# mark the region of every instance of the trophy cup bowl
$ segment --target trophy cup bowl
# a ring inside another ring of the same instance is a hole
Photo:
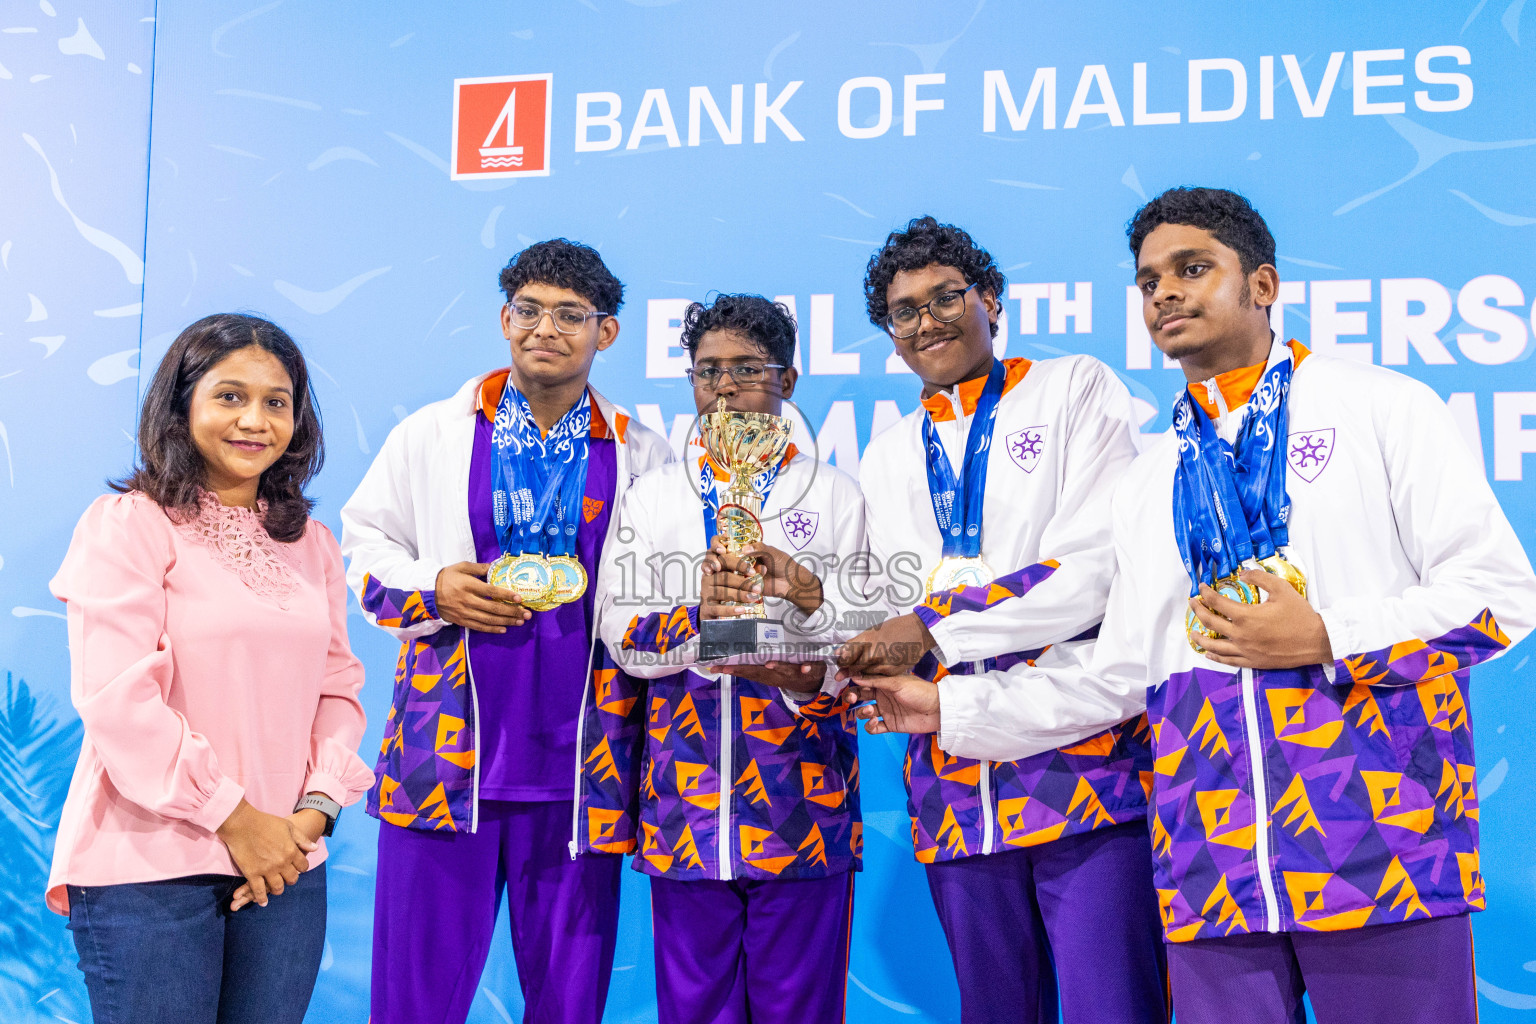
[[[725,397],[720,398],[716,411],[700,416],[699,438],[713,462],[727,472],[727,490],[717,513],[717,528],[727,550],[735,554],[764,538],[760,517],[765,496],[756,489],[752,479],[780,462],[792,438],[793,422],[789,417],[727,409]],[[783,636],[782,623],[768,621],[763,606],[759,605],[740,618],[704,620],[700,625],[700,660],[717,660],[737,655],[751,655]],[[761,580],[760,573],[750,579]]]

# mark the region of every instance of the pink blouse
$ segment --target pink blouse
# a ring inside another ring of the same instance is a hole
[[[84,723],[84,741],[60,822],[46,899],[51,910],[68,913],[67,884],[86,886],[149,881],[206,873],[240,874],[216,831],[243,798],[261,811],[287,817],[305,792],[319,792],[344,805],[354,803],[372,783],[372,773],[356,753],[366,722],[358,696],[365,672],[349,646],[346,627],[348,599],[339,547],[327,527],[311,519],[303,538],[289,545],[274,541],[249,509],[223,506],[207,494],[200,517],[178,525],[150,497],[134,492],[97,498],[81,519],[51,591],[66,604],[72,671],[72,699]],[[324,840],[310,866],[325,858]]]

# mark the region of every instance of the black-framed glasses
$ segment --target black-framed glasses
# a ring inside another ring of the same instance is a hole
[[[519,329],[532,329],[537,327],[546,312],[558,332],[566,334],[577,334],[589,319],[605,317],[612,314],[600,311],[590,311],[572,306],[543,307],[535,302],[507,302],[506,307],[511,310],[511,323]]]
[[[715,366],[691,367],[686,370],[687,379],[694,388],[715,390],[723,383],[727,375],[738,387],[748,388],[763,382],[768,369],[782,370],[786,368],[783,364],[753,364],[749,363],[727,366]]]
[[[904,306],[890,312],[883,320],[884,327],[893,338],[904,339],[914,336],[919,330],[922,312],[927,311],[932,318],[941,323],[950,323],[960,318],[964,311],[966,294],[978,285],[974,283],[964,289],[947,291],[940,294],[921,306]]]

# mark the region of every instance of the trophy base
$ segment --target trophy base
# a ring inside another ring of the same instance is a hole
[[[700,663],[722,663],[728,665],[761,665],[771,661],[796,662],[830,660],[838,645],[826,640],[809,638],[785,629],[784,624],[777,620],[756,618],[706,620],[700,623],[699,658]]]
[[[763,618],[704,619],[700,624],[700,642],[699,657],[701,661],[717,661],[727,659],[735,659],[768,653],[784,644],[787,638],[782,622]]]

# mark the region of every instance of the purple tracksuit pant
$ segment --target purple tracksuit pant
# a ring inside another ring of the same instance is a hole
[[[842,1024],[844,1017],[854,874],[849,872],[822,879],[796,880],[682,881],[651,877],[659,1024]]]
[[[1048,1024],[1058,1021],[1058,1002],[1067,1024],[1104,1021],[1119,1024],[1167,1024],[1165,957],[1151,868],[1152,860],[1148,828],[1140,821],[1101,828],[1036,846],[928,865],[930,890],[952,954],[960,990],[962,1024],[993,1024],[1001,1021]]]
[[[622,859],[617,855],[584,855],[572,861],[567,846],[572,814],[570,802],[511,802],[482,800],[477,833],[411,830],[387,824],[380,825],[372,966],[371,1024],[463,1024],[476,993],[505,888],[517,971],[526,1007],[524,1024],[598,1024],[603,1014],[615,947]]]
[[[1308,993],[1317,1024],[1475,1024],[1477,1017],[1470,914],[1381,925],[1345,931],[1254,934],[1169,944],[1169,963],[1177,1024],[1302,1024],[1306,1019],[1301,995]]]

